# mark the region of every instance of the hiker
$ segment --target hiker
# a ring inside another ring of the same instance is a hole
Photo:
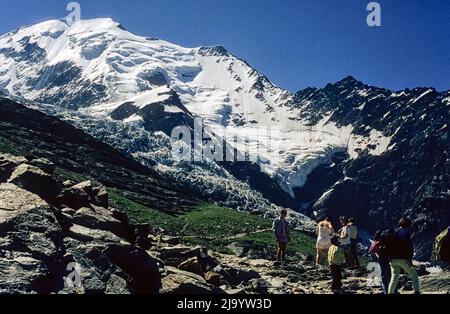
[[[355,220],[354,218],[349,218],[348,221],[349,230],[350,234],[350,245],[351,263],[350,267],[359,267],[359,261],[357,253],[357,241],[358,229],[356,225]]]
[[[383,243],[387,233],[383,233],[383,231],[379,230],[375,234],[373,243],[369,249],[369,253],[376,257],[377,262],[380,266],[383,292],[384,294],[388,294],[388,290],[391,277],[391,273],[389,257],[387,255],[384,249]]]
[[[287,211],[284,209],[280,211],[280,217],[274,220],[273,225],[273,229],[278,244],[277,255],[276,257],[278,262],[283,262],[285,261],[287,245],[290,239],[288,222],[286,220],[287,215]]]
[[[332,282],[331,289],[334,294],[338,294],[342,292],[342,271],[341,267],[345,260],[344,252],[340,244],[340,238],[337,236],[333,236],[330,241],[331,241],[331,245],[328,251],[328,262],[330,269],[332,278]]]
[[[316,257],[316,266],[320,265],[322,259],[327,257],[328,251],[331,245],[331,236],[335,233],[332,225],[332,221],[331,217],[327,217],[324,221],[319,222],[316,231],[317,236],[318,236],[316,244],[316,248],[317,252]]]
[[[416,294],[420,294],[419,280],[417,272],[413,266],[412,261],[414,252],[413,243],[411,238],[410,229],[412,225],[412,221],[408,218],[404,217],[399,220],[399,228],[395,229],[392,237],[387,241],[391,242],[388,244],[392,277],[389,285],[388,294],[394,294],[399,280],[401,268],[403,269],[407,275],[411,278],[414,291]]]
[[[345,256],[346,263],[348,266],[352,266],[352,261],[350,245],[351,246],[350,232],[350,228],[348,225],[348,220],[345,216],[341,216],[343,217],[340,217],[340,222],[342,227],[338,232],[340,240],[340,244]]]

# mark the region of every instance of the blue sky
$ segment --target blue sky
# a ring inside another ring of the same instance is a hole
[[[366,83],[396,90],[408,87],[433,86],[440,90],[450,89],[450,0],[381,0],[382,27],[369,28],[366,23],[368,0],[127,0],[79,0],[82,10],[82,18],[111,17],[132,32],[141,35],[161,38],[188,47],[221,44],[236,55],[244,59],[279,86],[295,91],[308,86],[323,87],[326,83],[337,81],[348,75],[352,75]],[[28,25],[49,19],[63,17],[68,13],[64,10],[69,1],[57,0],[0,0],[0,33],[5,33],[24,25]]]

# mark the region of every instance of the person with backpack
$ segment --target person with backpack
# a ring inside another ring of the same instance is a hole
[[[349,217],[348,222],[350,237],[350,245],[351,263],[350,267],[359,267],[359,259],[357,253],[357,241],[358,229],[356,225],[355,220],[354,218],[350,218]]]
[[[340,240],[340,244],[342,249],[344,253],[347,266],[352,266],[352,262],[351,249],[350,227],[348,225],[348,220],[345,216],[341,216],[343,217],[340,217],[340,222],[342,227],[338,232]]]
[[[380,266],[382,285],[383,293],[388,295],[388,290],[391,277],[390,261],[384,249],[384,244],[388,231],[384,232],[380,230],[375,232],[374,241],[369,249],[369,253],[376,258],[377,261]]]
[[[345,261],[345,257],[343,249],[341,248],[340,239],[338,236],[333,236],[331,239],[331,245],[328,251],[328,262],[332,278],[332,282],[331,289],[334,294],[338,294],[342,292],[342,271],[341,267]]]
[[[420,294],[420,290],[418,274],[413,266],[412,262],[414,251],[413,243],[411,238],[410,229],[412,225],[412,221],[408,218],[404,217],[399,220],[399,228],[395,229],[393,236],[389,238],[387,245],[390,261],[392,277],[389,285],[388,292],[390,295],[395,293],[400,276],[400,271],[403,269],[406,274],[411,278],[414,291],[416,294]]]
[[[290,239],[289,228],[288,222],[286,220],[287,214],[287,210],[284,209],[280,211],[280,217],[274,220],[273,225],[273,229],[278,246],[277,253],[276,257],[278,262],[283,262],[285,261],[287,245]]]

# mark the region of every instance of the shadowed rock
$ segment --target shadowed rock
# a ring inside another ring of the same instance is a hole
[[[152,294],[159,293],[161,286],[161,277],[159,271],[159,266],[157,260],[148,255],[146,252],[139,248],[129,245],[114,244],[108,246],[103,252],[110,258],[112,262],[121,268],[125,272],[133,278],[135,282],[136,292],[140,294]]]
[[[22,188],[32,192],[38,195],[49,202],[53,202],[59,191],[59,187],[58,183],[54,180],[50,174],[46,173],[41,169],[31,165],[25,164],[20,164],[14,171],[8,181],[10,183],[12,183]]]

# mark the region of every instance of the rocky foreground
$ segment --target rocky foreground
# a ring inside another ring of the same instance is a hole
[[[109,206],[107,189],[90,181],[80,182],[59,182],[53,174],[56,165],[46,159],[36,159],[0,154],[0,274],[0,293],[12,294],[21,293],[84,293],[88,294],[171,293],[304,293],[329,293],[330,276],[326,268],[316,268],[308,256],[302,261],[279,266],[268,260],[208,252],[207,248],[186,246],[180,243],[182,239],[166,236],[149,225],[130,223],[127,215]],[[348,293],[380,293],[380,289],[368,287],[366,269],[345,271],[344,285]],[[421,280],[424,291],[428,293],[450,293],[450,273],[422,275]],[[409,293],[411,289],[407,281],[403,278],[401,292]]]

